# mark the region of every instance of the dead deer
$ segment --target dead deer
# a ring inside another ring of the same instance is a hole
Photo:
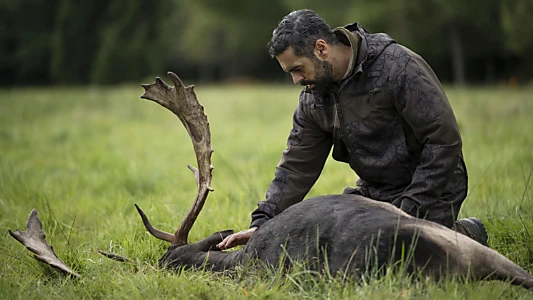
[[[196,176],[198,194],[192,207],[176,232],[172,234],[154,228],[142,210],[135,205],[148,232],[157,238],[172,244],[159,261],[160,266],[172,269],[203,266],[214,271],[226,270],[258,260],[272,266],[286,268],[296,261],[306,263],[310,269],[335,274],[339,272],[360,276],[366,271],[400,262],[407,266],[407,271],[416,272],[436,278],[443,276],[454,276],[479,280],[508,280],[513,284],[533,290],[533,276],[498,252],[482,245],[467,237],[441,225],[411,216],[392,205],[353,195],[329,195],[308,199],[287,209],[260,227],[241,250],[227,252],[218,250],[215,246],[234,231],[217,232],[202,241],[188,244],[188,234],[210,193],[212,175],[210,133],[207,117],[197,99],[192,86],[185,87],[181,80],[174,73],[168,72],[175,86],[169,87],[158,77],[154,84],[142,85],[146,92],[140,97],[154,101],[176,114],[190,135],[197,158],[198,169],[189,166]],[[37,213],[34,209],[28,219],[26,232],[8,230],[10,234],[34,253],[37,259],[73,276],[80,276],[63,263],[55,254],[51,246],[46,241]],[[105,255],[116,260],[124,261],[129,259],[118,255],[100,252]],[[279,264],[282,257],[286,258],[283,264]]]

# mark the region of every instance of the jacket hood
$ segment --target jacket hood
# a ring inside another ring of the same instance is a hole
[[[361,39],[358,54],[356,61],[354,73],[362,72],[363,69],[374,61],[377,56],[383,52],[385,48],[391,44],[395,44],[397,42],[387,34],[383,33],[371,33],[357,22],[350,24],[343,27],[349,31],[353,34],[359,35]]]

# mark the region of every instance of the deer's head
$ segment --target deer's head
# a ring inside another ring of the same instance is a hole
[[[181,245],[174,244],[170,246],[167,252],[163,255],[159,261],[159,266],[166,266],[174,268],[185,267],[200,267],[205,261],[203,258],[198,256],[206,253],[210,251],[221,251],[215,246],[219,243],[227,236],[233,234],[233,230],[227,230],[225,231],[217,232],[206,238],[196,243]]]

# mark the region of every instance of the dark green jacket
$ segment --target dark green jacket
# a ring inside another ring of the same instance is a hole
[[[357,183],[359,193],[372,199],[389,202],[412,214],[423,214],[447,201],[460,204],[466,195],[467,183],[466,169],[462,155],[462,142],[454,114],[438,79],[427,63],[418,55],[405,47],[398,44],[386,34],[369,34],[358,22],[344,27],[360,39],[357,57],[350,75],[340,82],[338,88],[323,96],[316,95],[307,89],[303,90],[293,118],[293,128],[288,139],[288,148],[284,151],[264,200],[252,214],[251,228],[259,226],[288,207],[302,200],[319,177],[333,145],[333,159],[348,163],[360,178]]]

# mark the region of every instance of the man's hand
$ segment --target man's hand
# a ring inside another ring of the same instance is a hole
[[[220,243],[216,246],[220,249],[223,250],[232,248],[238,245],[242,245],[246,244],[254,232],[256,231],[257,227],[254,227],[249,229],[245,230],[239,232],[228,236]]]

